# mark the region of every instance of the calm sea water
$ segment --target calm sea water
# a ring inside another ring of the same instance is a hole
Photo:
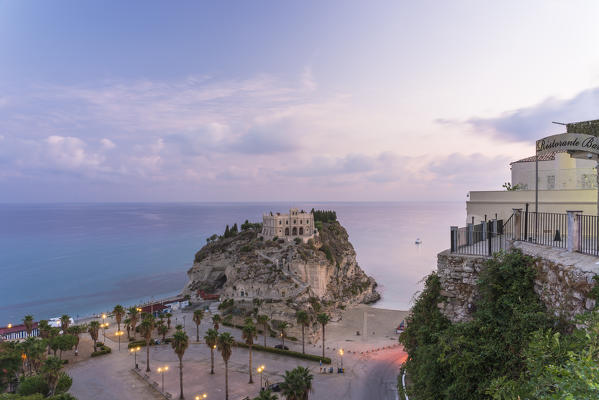
[[[66,313],[74,316],[103,311],[119,303],[130,305],[178,292],[187,280],[186,272],[192,264],[195,252],[201,248],[206,238],[214,233],[222,233],[226,224],[240,223],[247,219],[260,222],[263,211],[284,211],[293,206],[306,209],[336,209],[339,220],[347,229],[358,256],[359,265],[378,281],[383,298],[377,306],[407,310],[414,295],[422,286],[421,279],[436,267],[436,253],[448,247],[450,225],[461,225],[465,218],[465,203],[320,203],[292,204],[280,203],[154,204],[146,203],[0,205],[0,325],[21,320],[24,315],[31,314],[37,319],[59,316]],[[417,246],[414,242],[418,237],[424,242]]]

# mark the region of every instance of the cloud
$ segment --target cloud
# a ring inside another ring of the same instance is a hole
[[[101,145],[106,149],[111,149],[115,147],[116,145],[111,140],[106,138],[102,138],[100,141]]]
[[[489,118],[474,117],[465,122],[478,132],[508,141],[533,141],[550,134],[565,131],[565,127],[552,125],[551,121],[562,122],[573,122],[599,118],[599,88],[593,88],[584,91],[569,99],[563,99],[549,98],[535,105],[507,112],[497,117]],[[454,123],[457,121],[437,120],[441,123]]]

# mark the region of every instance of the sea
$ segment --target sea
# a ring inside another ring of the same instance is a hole
[[[436,268],[436,254],[449,247],[450,225],[463,225],[465,218],[465,202],[368,202],[282,203],[136,203],[0,204],[0,326],[21,321],[24,315],[32,314],[36,320],[68,314],[76,318],[112,309],[116,304],[133,305],[178,294],[184,286],[195,254],[213,233],[222,234],[227,224],[261,221],[264,212],[288,212],[289,208],[335,210],[341,224],[347,229],[361,268],[377,280],[382,297],[375,307],[408,310],[415,296],[423,288],[423,279]]]

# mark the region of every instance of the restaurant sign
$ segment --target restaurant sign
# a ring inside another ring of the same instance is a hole
[[[599,154],[599,137],[591,135],[574,133],[564,133],[546,137],[536,141],[536,149],[537,155],[552,152],[582,152],[594,154]]]

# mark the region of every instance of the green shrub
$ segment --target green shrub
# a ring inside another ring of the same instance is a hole
[[[272,240],[274,242],[276,242],[278,240],[278,236],[274,236]]]
[[[406,329],[399,337],[409,355],[405,367],[411,383],[407,390],[412,399],[488,399],[492,383],[503,376],[512,379],[519,376],[526,368],[524,355],[533,333],[540,329],[552,329],[556,322],[547,311],[534,290],[535,271],[533,259],[517,250],[496,255],[486,263],[480,274],[477,286],[479,295],[473,307],[472,321],[452,324],[439,310],[438,304],[444,302],[439,277],[433,273],[427,278],[424,289],[412,308]]]
[[[248,245],[243,245],[240,249],[241,252],[250,252],[252,250],[252,246]]]
[[[302,239],[301,239],[297,237],[294,239],[295,244],[298,245],[302,242]]]
[[[72,384],[72,379],[67,373],[61,372],[59,377],[55,391],[55,395],[65,393],[71,388]]]
[[[320,362],[322,360],[322,364],[331,364],[331,359],[327,357],[323,358],[319,356],[311,354],[304,354],[300,352],[296,352],[294,351],[262,346],[263,345],[254,344],[252,347],[253,350],[268,352],[270,353],[284,355],[301,359]],[[243,348],[248,348],[249,346],[243,342],[235,342],[235,346]]]
[[[91,357],[95,357],[111,353],[111,348],[107,346],[102,345],[100,346],[96,346],[100,348],[100,350],[95,350],[97,351],[92,352]]]
[[[33,375],[35,376],[26,377],[22,379],[19,385],[17,390],[17,394],[24,396],[26,396],[38,393],[42,394],[44,397],[48,395],[49,389],[48,385],[46,381],[42,375]]]

